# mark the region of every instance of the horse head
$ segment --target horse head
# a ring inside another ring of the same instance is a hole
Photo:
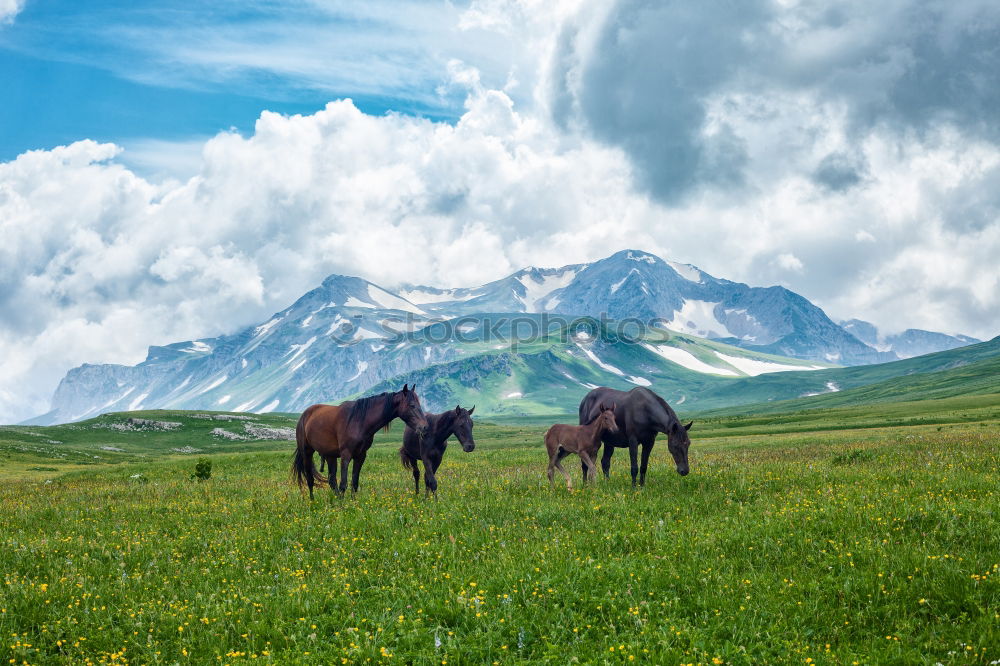
[[[601,411],[598,417],[599,429],[602,431],[606,431],[612,433],[620,432],[615,417],[616,404],[612,404],[611,406],[601,405]]]
[[[678,420],[674,419],[671,423],[666,432],[668,439],[668,448],[675,462],[677,471],[680,475],[684,476],[689,473],[688,457],[688,452],[690,445],[690,440],[688,432],[693,424],[693,421],[683,426]]]
[[[427,434],[428,424],[426,416],[415,391],[415,385],[411,388],[405,383],[403,389],[393,394],[392,398],[395,416],[402,420],[417,433],[418,437],[422,438]]]
[[[453,429],[455,435],[462,446],[464,452],[472,452],[475,448],[475,444],[472,433],[473,423],[471,416],[476,406],[467,410],[457,405],[454,411],[455,418]]]

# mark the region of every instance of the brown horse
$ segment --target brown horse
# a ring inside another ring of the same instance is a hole
[[[296,428],[297,448],[291,471],[300,487],[306,482],[312,500],[314,482],[329,482],[330,488],[342,496],[346,491],[349,462],[354,461],[352,476],[352,492],[358,492],[360,470],[378,429],[387,429],[393,419],[400,418],[422,436],[427,431],[427,421],[414,387],[404,386],[401,391],[381,394],[344,402],[336,406],[319,404],[310,406],[302,413]],[[329,480],[316,470],[313,462],[313,452],[317,452],[330,468]],[[338,489],[335,461],[340,458],[341,477]]]
[[[561,460],[570,453],[577,453],[589,470],[589,474],[585,473],[583,479],[584,486],[588,477],[594,478],[596,470],[593,460],[600,447],[602,434],[606,432],[615,433],[619,431],[615,418],[615,404],[608,408],[602,405],[599,415],[588,425],[578,426],[555,424],[545,433],[545,443],[549,457],[549,463],[547,474],[551,484],[553,483],[554,469],[558,468],[565,477],[568,489],[572,488],[570,474],[561,466]]]

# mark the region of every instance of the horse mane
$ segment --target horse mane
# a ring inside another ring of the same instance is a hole
[[[382,404],[381,420],[385,422],[383,429],[388,431],[392,419],[394,418],[392,394],[387,392],[375,395],[360,398],[352,404],[348,413],[347,420],[348,425],[355,423],[363,425],[366,415],[371,409],[376,407],[376,403],[381,400]]]

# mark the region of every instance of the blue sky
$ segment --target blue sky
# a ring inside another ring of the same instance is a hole
[[[818,304],[835,320],[861,318],[889,333],[916,328],[990,338],[1000,333],[1000,9],[996,0],[699,0],[424,0],[222,0],[217,2],[0,0],[0,317],[0,424],[45,412],[60,378],[80,363],[139,363],[148,346],[215,336],[266,320],[333,272],[361,276],[390,288],[405,282],[460,287],[483,284],[526,266],[558,266],[598,259],[632,247],[752,285],[784,285]]]
[[[263,109],[289,114],[315,112],[332,99],[349,97],[366,113],[382,114],[390,110],[453,121],[461,111],[462,97],[438,88],[445,82],[444,57],[420,46],[443,26],[435,23],[453,17],[456,10],[441,3],[411,3],[397,13],[355,3],[267,2],[120,2],[104,0],[83,3],[70,0],[29,0],[9,25],[0,25],[0,78],[4,83],[4,102],[0,107],[0,161],[9,160],[29,149],[49,149],[84,137],[128,146],[138,140],[183,141],[234,128],[248,134]]]

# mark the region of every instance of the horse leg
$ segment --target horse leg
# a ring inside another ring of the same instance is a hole
[[[435,499],[437,499],[436,491],[437,489],[437,484],[435,472],[435,466],[431,454],[424,452],[422,458],[424,469],[425,497],[433,493]]]
[[[564,476],[566,480],[568,490],[572,490],[571,478],[568,472],[563,467],[560,461],[570,453],[561,447],[553,462],[555,466]]]
[[[595,463],[588,452],[581,450],[579,454],[581,458],[586,461],[584,469],[590,471],[589,478],[593,482],[596,478],[596,474],[597,468]],[[583,481],[584,485],[585,485],[589,475],[585,474]]]
[[[415,458],[410,458],[412,468],[411,466],[415,487],[415,495],[419,495],[420,472],[419,467],[419,461]]]
[[[630,469],[633,489],[636,489],[636,484],[638,472],[638,442],[636,438],[630,436],[629,441]]]
[[[348,468],[352,458],[349,452],[341,449],[340,462],[340,466],[341,476],[338,489],[338,494],[342,497],[346,494],[348,479]]]
[[[330,462],[323,458],[329,468],[328,483],[331,489],[335,494],[337,491],[337,462],[336,458],[331,457]]]
[[[352,470],[352,493],[358,493],[359,485],[360,472],[366,458],[367,452],[360,453],[354,457],[354,464]]]
[[[641,465],[640,470],[640,486],[644,486],[645,482],[649,459],[653,446],[653,441],[646,441],[642,443]]]
[[[603,473],[606,479],[609,479],[609,475],[611,460],[614,450],[614,446],[605,442],[604,446],[604,450],[601,461],[601,465]]]
[[[307,484],[309,492],[310,499],[312,502],[313,498],[314,476],[311,472],[311,465],[307,463],[306,468],[307,471],[306,476]],[[310,460],[307,462],[311,462],[313,452],[310,450],[307,455]]]

